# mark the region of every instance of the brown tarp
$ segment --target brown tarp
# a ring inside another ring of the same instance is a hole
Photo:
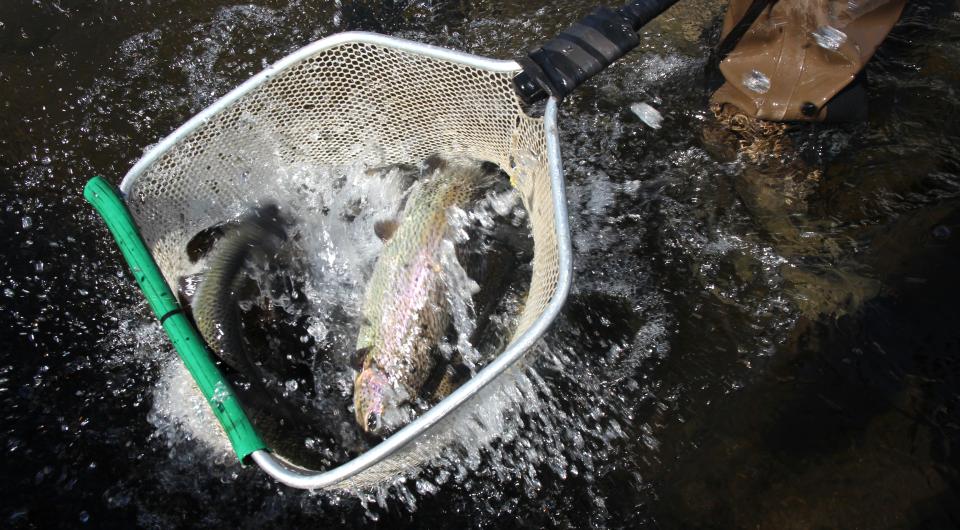
[[[726,81],[713,96],[714,103],[731,103],[746,113],[761,119],[779,121],[801,120],[816,121],[826,119],[826,103],[854,79],[899,18],[907,0],[780,0],[762,10],[733,49],[720,63],[720,69]],[[754,0],[730,0],[723,27],[722,39],[726,37],[747,12]]]

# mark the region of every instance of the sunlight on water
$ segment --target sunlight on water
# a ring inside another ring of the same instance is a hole
[[[153,407],[146,419],[156,428],[155,436],[160,437],[170,448],[172,456],[182,451],[192,452],[191,446],[196,445],[197,449],[222,462],[228,462],[233,456],[230,444],[206,400],[200,393],[196,385],[183,363],[177,358],[173,358],[162,365],[160,377],[153,391]]]

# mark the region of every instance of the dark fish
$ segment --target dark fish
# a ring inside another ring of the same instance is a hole
[[[261,409],[274,411],[283,417],[297,421],[312,421],[313,419],[279,395],[279,387],[272,381],[274,389],[269,389],[263,380],[268,378],[263,369],[255,363],[244,342],[242,321],[239,304],[240,294],[249,276],[243,272],[246,266],[255,260],[265,261],[275,256],[287,238],[285,227],[276,205],[269,204],[251,210],[237,221],[217,228],[223,234],[213,245],[207,256],[206,270],[200,277],[191,305],[192,315],[200,333],[215,355],[249,381],[252,387],[250,392],[241,392],[241,396]]]

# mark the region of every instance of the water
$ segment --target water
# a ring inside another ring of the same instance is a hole
[[[251,397],[246,406],[256,427],[272,449],[302,465],[324,468],[343,462],[369,448],[348,409],[353,391],[352,359],[366,283],[382,245],[374,232],[375,221],[397,215],[410,180],[398,167],[368,174],[359,163],[345,168],[276,164],[272,153],[254,149],[243,154],[270,166],[270,171],[254,171],[245,184],[248,204],[269,202],[278,205],[288,234],[275,260],[255,260],[247,266],[251,280],[238,294],[247,352],[259,371],[232,378],[233,386],[248,387],[253,378],[263,382],[267,394],[292,404],[296,407],[277,414],[263,392],[241,392],[241,398]],[[171,442],[179,437],[195,440],[219,455],[230,455],[230,448],[224,436],[211,437],[207,432],[215,419],[208,412],[180,406],[183,396],[165,389],[190,388],[189,375],[183,369],[166,367],[162,387],[154,396],[155,412],[153,422],[162,433],[172,429]],[[194,272],[202,273],[207,266],[205,257],[198,260]],[[262,182],[261,174],[273,175],[275,181]],[[209,237],[198,237],[193,241],[205,241]]]
[[[747,89],[760,94],[766,93],[770,88],[770,80],[768,76],[759,70],[752,70],[745,74],[743,80],[743,84]]]
[[[869,68],[870,122],[848,127],[803,127],[789,133],[793,163],[728,156],[705,105],[703,66],[723,8],[719,2],[683,3],[643,34],[640,49],[575,93],[561,107],[561,131],[575,259],[575,287],[537,362],[510,391],[517,413],[478,419],[505,433],[481,452],[455,452],[408,483],[362,495],[291,492],[191,436],[192,404],[165,410],[183,377],[106,232],[79,195],[86,178],[99,173],[116,182],[146,147],[271,61],[321,36],[347,29],[374,30],[497,57],[511,57],[563,29],[594,5],[586,2],[511,5],[418,3],[333,5],[279,1],[237,6],[218,2],[107,6],[9,2],[0,7],[0,146],[2,247],[0,273],[0,390],[5,476],[1,517],[7,526],[341,526],[778,527],[952,527],[957,525],[958,354],[956,290],[958,179],[956,68],[960,61],[957,6],[953,2],[915,3]],[[633,117],[629,106],[647,100],[670,119],[670,126],[654,131]],[[322,323],[308,328],[319,337],[334,329]]]
[[[846,41],[847,35],[838,29],[831,26],[821,26],[814,31],[812,35],[818,46],[831,50],[838,50],[842,44]]]

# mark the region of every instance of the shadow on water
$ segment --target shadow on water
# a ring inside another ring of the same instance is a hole
[[[960,440],[960,311],[956,310],[960,256],[960,189],[956,86],[960,52],[958,7],[952,2],[915,2],[869,68],[870,122],[842,127],[808,126],[787,132],[790,150],[774,161],[730,156],[705,133],[715,126],[703,89],[709,38],[724,8],[720,1],[683,2],[645,32],[639,50],[569,98],[562,108],[561,127],[575,260],[575,286],[536,369],[572,426],[550,441],[583,458],[501,474],[482,464],[466,478],[366,508],[356,497],[292,492],[210,450],[193,431],[154,420],[171,352],[121,265],[112,241],[79,196],[86,177],[101,173],[116,182],[147,146],[275,59],[321,36],[348,29],[374,30],[497,57],[510,57],[564,28],[593,5],[587,2],[504,4],[453,2],[260,2],[249,5],[188,1],[135,5],[22,2],[0,6],[0,246],[0,446],[6,459],[0,515],[5,526],[299,526],[312,525],[544,527],[930,528],[960,526],[957,444]],[[628,109],[643,100],[664,114],[664,129],[649,130]],[[492,444],[488,453],[524,455],[523,438]]]
[[[798,297],[799,316],[762,372],[752,382],[676,430],[665,430],[660,437],[664,467],[654,480],[658,498],[655,518],[662,526],[730,528],[947,528],[960,524],[957,493],[958,393],[957,379],[960,313],[956,309],[955,275],[960,249],[953,232],[960,215],[956,193],[956,158],[955,127],[956,104],[952,97],[939,116],[930,116],[938,83],[916,78],[938,59],[923,29],[933,20],[930,6],[913,6],[868,71],[873,82],[871,100],[876,109],[868,125],[831,129],[810,126],[794,133],[799,155],[822,167],[822,178],[801,206],[782,199],[797,197],[762,181],[783,176],[762,174],[751,182],[751,167],[735,178],[734,186],[772,245],[796,271],[785,275],[787,295]],[[780,205],[759,196],[773,189]],[[896,114],[909,115],[917,122],[897,120]],[[920,89],[907,95],[900,84]]]
[[[930,283],[897,296],[882,296],[865,303],[855,316],[801,326],[793,339],[780,350],[790,356],[772,363],[765,375],[712,410],[710,416],[694,423],[678,437],[696,436],[696,447],[662,457],[673,462],[658,479],[663,521],[683,526],[806,528],[860,527],[952,527],[958,523],[956,483],[957,407],[957,315],[953,293],[943,289],[958,265],[957,245],[952,245],[921,269]],[[660,439],[665,447],[672,447],[667,438]]]

